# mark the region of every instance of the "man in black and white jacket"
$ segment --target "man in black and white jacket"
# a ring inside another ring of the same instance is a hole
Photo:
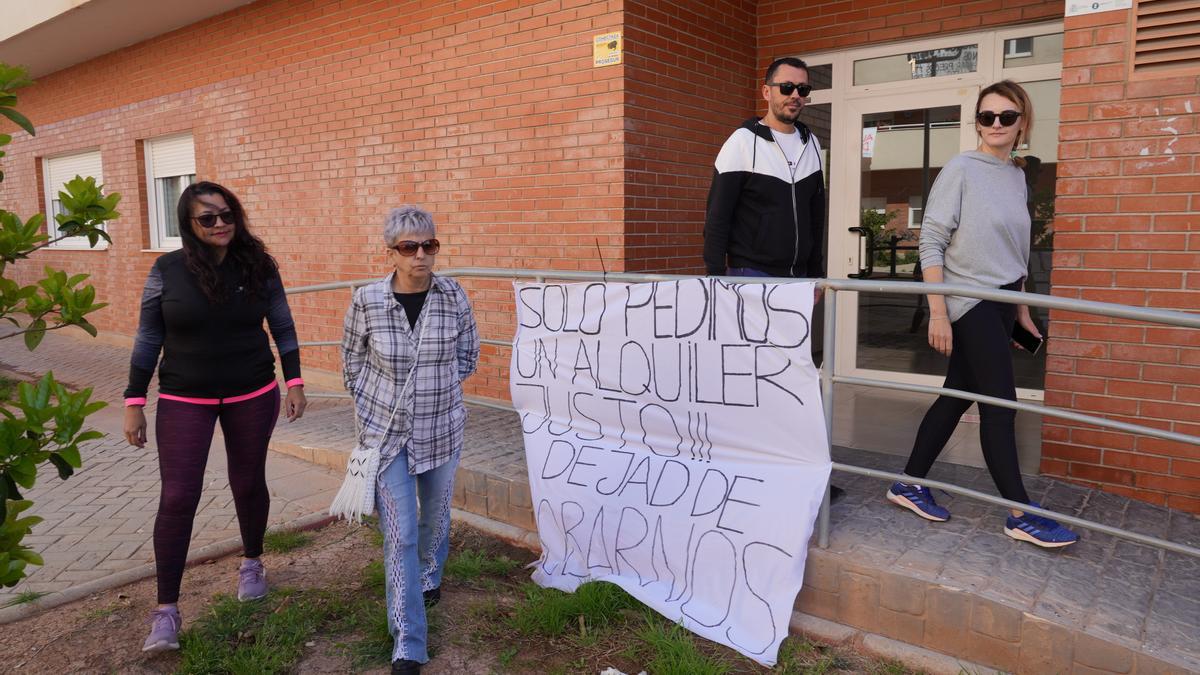
[[[712,183],[707,201],[703,256],[708,275],[792,277],[820,278],[824,276],[825,186],[819,140],[798,119],[811,90],[807,65],[800,58],[788,57],[775,60],[767,69],[761,93],[769,108],[764,118],[748,120],[725,141],[716,159]],[[844,492],[840,487],[830,485],[831,498],[838,499]],[[821,289],[814,289],[814,305],[821,300]]]
[[[787,57],[774,61],[767,70],[761,94],[769,105],[766,117],[748,120],[727,139],[716,159],[713,178],[707,202],[703,254],[706,272],[711,275],[792,277],[823,277],[823,232],[825,217],[825,189],[819,140],[798,119],[811,90],[807,65],[799,58]]]

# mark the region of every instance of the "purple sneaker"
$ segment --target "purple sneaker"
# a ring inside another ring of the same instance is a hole
[[[151,631],[144,643],[142,652],[154,652],[179,649],[178,635],[181,625],[181,616],[176,606],[154,609],[150,615]]]
[[[260,599],[266,595],[268,591],[265,569],[260,559],[254,558],[245,558],[239,568],[238,601],[246,601]]]

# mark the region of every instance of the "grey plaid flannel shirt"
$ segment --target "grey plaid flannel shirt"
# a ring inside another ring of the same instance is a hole
[[[454,279],[435,276],[416,325],[411,329],[404,310],[391,291],[394,273],[380,281],[357,289],[345,318],[342,346],[344,385],[353,398],[363,444],[382,449],[381,471],[407,446],[409,474],[418,474],[432,469],[455,457],[461,450],[467,413],[463,401],[461,382],[476,370],[480,346],[476,324],[466,293]],[[401,391],[406,394],[389,429],[388,422]],[[412,365],[419,336],[421,340],[416,368]],[[411,370],[414,384],[404,389]]]

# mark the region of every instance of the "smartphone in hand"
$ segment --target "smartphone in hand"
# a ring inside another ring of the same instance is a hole
[[[1035,335],[1027,330],[1018,322],[1014,322],[1011,336],[1012,340],[1024,349],[1032,354],[1037,354],[1044,344],[1044,338]]]

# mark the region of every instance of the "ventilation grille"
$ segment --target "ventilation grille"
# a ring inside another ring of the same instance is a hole
[[[1200,4],[1194,0],[1138,0],[1135,17],[1133,67],[1135,73],[1165,73],[1185,69],[1189,70],[1200,69]]]

